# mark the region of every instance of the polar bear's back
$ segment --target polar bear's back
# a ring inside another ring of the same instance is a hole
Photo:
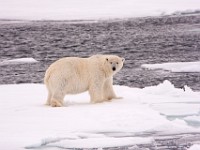
[[[85,68],[87,65],[87,60],[88,62],[87,58],[70,57],[64,57],[66,58],[62,58],[56,61],[50,65],[45,74],[44,82],[46,83],[48,81],[49,77],[53,75],[55,76],[64,75],[64,74],[68,76],[70,76],[71,73],[73,75],[76,74],[81,70],[83,69],[83,70],[87,69]]]

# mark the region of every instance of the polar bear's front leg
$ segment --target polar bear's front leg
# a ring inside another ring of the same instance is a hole
[[[104,101],[103,96],[103,83],[102,83],[99,81],[95,81],[95,83],[94,81],[90,87],[89,86],[90,101],[92,103],[99,103]]]
[[[113,78],[111,77],[105,81],[103,87],[104,98],[107,100],[118,99],[120,99],[120,97],[117,97],[114,91],[113,86]]]

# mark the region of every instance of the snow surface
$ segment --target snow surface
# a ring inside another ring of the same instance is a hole
[[[197,119],[192,117],[188,120],[188,117],[193,116],[199,116],[200,106],[200,92],[193,92],[188,86],[185,92],[181,89],[175,88],[168,80],[156,86],[148,87],[143,89],[135,88],[131,88],[124,86],[113,86],[117,94],[123,97],[123,99],[113,100],[111,102],[107,102],[96,104],[89,104],[89,96],[87,92],[76,95],[70,95],[65,97],[65,107],[58,108],[54,108],[44,105],[47,94],[46,87],[42,84],[29,84],[7,85],[0,85],[0,99],[1,103],[0,108],[0,149],[11,149],[20,150],[25,148],[29,149],[34,148],[44,148],[51,147],[56,149],[63,148],[97,148],[130,145],[145,143],[151,143],[154,141],[152,137],[137,136],[147,133],[157,133],[163,135],[200,132],[200,123],[194,127],[189,125],[187,121]],[[168,119],[168,116],[174,116],[174,119]]]
[[[109,19],[118,18],[141,17],[163,15],[171,14],[175,12],[179,12],[183,11],[192,12],[200,9],[200,0],[58,0],[60,1],[54,0],[0,0],[0,19],[16,19],[39,20],[77,20],[100,19]]]
[[[200,145],[198,144],[196,144],[192,146],[187,150],[200,150]]]
[[[6,60],[0,61],[0,66],[6,65],[17,64],[32,63],[37,63],[38,61],[33,58],[20,58],[16,59]]]
[[[170,63],[172,62],[168,63],[154,64],[144,64],[140,67],[151,69],[154,70],[159,69],[168,70],[172,72],[200,72],[200,61],[196,61],[198,62],[178,62]]]

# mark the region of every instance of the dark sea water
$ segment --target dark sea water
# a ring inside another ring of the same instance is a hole
[[[56,21],[23,21],[15,22],[2,20],[0,23],[0,61],[17,58],[31,57],[39,61],[38,63],[32,64],[0,65],[0,84],[27,83],[42,83],[45,71],[50,64],[61,57],[72,56],[87,57],[96,54],[115,54],[127,58],[123,69],[115,76],[114,83],[116,84],[142,88],[142,87],[159,84],[165,80],[170,80],[176,87],[180,87],[187,85],[194,90],[200,90],[200,73],[174,73],[167,71],[157,71],[142,69],[140,65],[147,63],[179,62],[190,61],[200,61],[200,15],[196,15],[174,16],[169,16],[149,18],[143,18],[116,20],[82,22]]]

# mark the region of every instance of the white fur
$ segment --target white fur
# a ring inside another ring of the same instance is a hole
[[[50,105],[54,107],[58,107],[63,106],[63,101],[66,94],[76,94],[88,91],[90,95],[90,99],[92,103],[96,103],[105,101],[110,100],[117,97],[113,89],[113,75],[117,73],[121,69],[123,65],[124,59],[114,55],[95,55],[88,58],[70,57],[63,58],[57,61],[50,65],[45,74],[44,82],[46,85],[48,92],[47,105]],[[117,69],[113,72],[113,67]]]

